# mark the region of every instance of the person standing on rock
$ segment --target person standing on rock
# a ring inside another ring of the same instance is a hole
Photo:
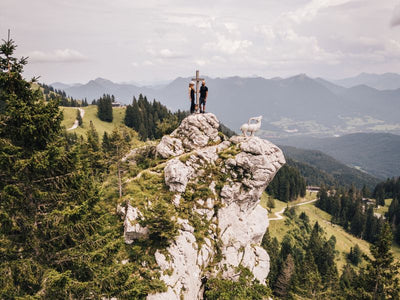
[[[208,95],[208,88],[205,84],[205,82],[203,79],[200,89],[200,101],[199,99],[200,105],[200,113],[205,113],[206,100]]]
[[[193,81],[192,80],[189,84],[189,98],[191,102],[190,111],[191,114],[195,113],[197,109],[196,107],[195,96],[195,92],[194,85],[195,85]]]

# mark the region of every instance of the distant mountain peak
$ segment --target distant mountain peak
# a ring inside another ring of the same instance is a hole
[[[112,84],[114,83],[110,80],[103,78],[99,77],[94,80],[93,81],[100,84]]]

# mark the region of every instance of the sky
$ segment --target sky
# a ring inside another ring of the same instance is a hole
[[[176,78],[194,75],[197,68],[201,74],[213,77],[244,76],[283,77],[304,73],[312,77],[335,79],[353,76],[363,72],[371,73],[400,72],[400,0],[208,0],[198,1],[176,0],[78,0],[2,0],[0,14],[0,37],[5,40],[8,28],[18,47],[16,55],[29,57],[29,63],[25,70],[25,77],[40,76],[42,82],[84,83],[99,76],[117,82],[133,82],[143,84],[155,84]]]

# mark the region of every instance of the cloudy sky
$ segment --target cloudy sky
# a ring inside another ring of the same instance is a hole
[[[43,82],[50,83],[56,81],[71,83],[88,81],[97,77],[103,77],[118,82],[130,82],[151,83],[193,74],[196,69],[210,77],[243,76],[284,77],[301,73],[333,79],[355,75],[361,72],[379,73],[390,72],[400,72],[400,0],[206,0],[198,1],[176,0],[112,0],[2,0],[0,14],[0,38],[6,38],[8,27],[18,46],[18,55],[30,56],[25,76],[40,75]]]

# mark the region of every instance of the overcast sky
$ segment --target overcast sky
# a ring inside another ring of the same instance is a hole
[[[0,37],[6,38],[8,28],[19,47],[17,54],[31,57],[25,73],[27,77],[40,74],[42,82],[50,83],[56,81],[71,83],[88,81],[97,77],[103,77],[117,82],[132,81],[144,83],[173,79],[179,76],[190,76],[199,68],[201,73],[212,77],[243,76],[284,77],[304,72],[313,77],[338,78],[355,75],[361,72],[377,73],[400,72],[400,0],[386,0],[205,0],[199,1],[177,0],[160,1],[152,0],[2,0],[0,14]]]

